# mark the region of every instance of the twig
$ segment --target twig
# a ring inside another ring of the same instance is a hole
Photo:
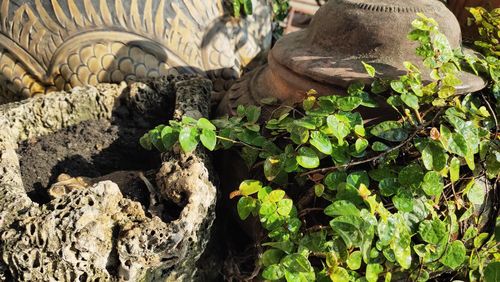
[[[329,226],[315,225],[317,226],[313,226],[305,230],[305,233],[315,232],[325,230],[331,230],[331,227]]]
[[[217,135],[216,138],[217,138],[224,141],[230,142],[234,144],[240,144],[256,150],[263,151],[263,149],[256,147],[253,146],[244,142],[242,142],[227,138],[220,136]]]
[[[416,130],[414,133],[403,142],[397,146],[390,149],[383,153],[377,155],[373,157],[367,158],[362,160],[341,165],[319,169],[312,170],[301,174],[300,177],[306,176],[317,173],[323,174],[340,169],[363,164],[371,162],[383,157],[392,152],[401,148],[411,141],[417,135],[420,130]]]
[[[307,213],[319,211],[324,211],[324,208],[309,208],[301,210],[298,216],[301,218],[305,216]]]
[[[375,161],[389,154],[390,153],[403,147],[413,140],[416,135],[423,129],[427,126],[433,123],[440,115],[443,110],[444,109],[440,109],[436,114],[432,120],[416,128],[414,132],[404,141],[398,145],[378,155],[358,161],[348,163],[342,165],[313,170],[300,174],[301,177],[306,176],[317,173],[323,174],[340,169],[346,168],[363,164]]]
[[[494,119],[496,127],[495,135],[495,139],[498,135],[499,131],[499,125],[497,117],[495,112],[488,101],[484,96],[484,94],[481,94],[481,96],[486,104],[488,108]]]

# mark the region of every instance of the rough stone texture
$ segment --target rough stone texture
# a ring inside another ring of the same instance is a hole
[[[116,184],[109,181],[100,182],[88,188],[68,190],[68,193],[57,194],[51,202],[40,206],[29,199],[24,190],[20,176],[18,160],[15,151],[16,141],[51,132],[86,119],[110,118],[116,96],[123,93],[128,99],[128,104],[140,109],[145,105],[145,95],[151,91],[142,84],[140,94],[136,90],[124,91],[116,86],[81,89],[71,95],[60,93],[3,106],[0,112],[8,113],[0,124],[0,133],[7,129],[14,133],[13,138],[0,138],[0,253],[0,279],[13,279],[23,281],[192,281],[196,275],[195,263],[202,253],[208,241],[215,214],[216,190],[211,181],[209,160],[202,150],[186,155],[177,151],[164,155],[161,172],[157,174],[159,189],[151,192],[162,202],[172,195],[182,195],[182,202],[176,197],[170,200],[178,203],[182,210],[178,219],[166,222],[144,210],[140,203],[124,198]],[[211,84],[208,80],[191,77],[179,77],[162,80],[156,86],[162,85],[176,92],[176,112],[195,117],[207,116],[210,99]],[[43,111],[46,99],[50,99],[55,108]],[[136,99],[138,95],[144,99]]]
[[[162,197],[170,199],[180,206],[186,205],[180,216],[182,221],[177,226],[183,227],[177,232],[179,237],[183,239],[183,244],[179,244],[176,248],[178,259],[178,266],[168,277],[168,281],[190,281],[195,278],[196,273],[190,271],[196,268],[196,264],[208,242],[207,238],[210,234],[211,227],[215,218],[216,189],[213,184],[214,176],[208,173],[213,170],[209,157],[204,149],[199,148],[192,154],[183,154],[178,146],[172,151],[162,155],[163,164],[157,174],[157,186]],[[176,104],[174,112],[174,119],[180,120],[184,116],[199,118],[209,116],[210,86],[205,82],[198,79],[187,79],[175,83],[176,93]]]
[[[270,49],[272,8],[268,0],[253,0],[254,14],[238,19],[232,18],[232,0],[110,0],[104,1],[74,0],[70,1],[62,0],[43,1],[33,0],[0,0],[0,104],[54,91],[69,90],[74,87],[102,83],[116,83],[181,73],[197,73],[209,77],[214,83],[215,93],[221,93],[228,89],[243,68],[262,51]]]
[[[10,141],[16,142],[28,139],[36,136],[45,135],[86,120],[105,118],[109,118],[112,112],[115,99],[121,92],[124,87],[124,83],[120,86],[116,85],[101,85],[97,87],[78,87],[72,90],[70,95],[64,92],[52,93],[46,97],[38,96],[26,101],[17,102],[4,105],[0,105],[0,129],[0,142]]]

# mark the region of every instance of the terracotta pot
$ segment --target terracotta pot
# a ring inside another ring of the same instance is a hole
[[[467,18],[471,17],[471,14],[465,9],[468,7],[484,7],[489,10],[500,7],[500,0],[448,0],[448,8],[455,14],[459,21],[462,31],[464,39],[472,41],[478,38],[478,34],[477,29],[475,25],[471,26],[467,26]]]

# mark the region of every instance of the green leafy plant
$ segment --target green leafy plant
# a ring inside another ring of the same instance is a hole
[[[273,15],[275,21],[284,21],[288,14],[289,4],[289,0],[272,0]],[[253,7],[252,0],[233,0],[233,15],[238,18],[242,15],[242,10],[245,15],[252,15],[253,11]]]
[[[475,7],[466,9],[471,13],[473,17],[468,19],[468,25],[476,24],[478,27],[479,35],[481,36],[481,40],[476,41],[475,45],[482,49],[482,50],[486,55],[499,56],[500,54],[500,8],[494,9],[489,12],[485,8],[481,7]]]
[[[253,7],[252,0],[233,0],[233,15],[238,18],[242,15],[241,11],[243,11],[245,15],[252,15],[253,11]]]
[[[185,152],[192,152],[200,143],[209,150],[238,148],[249,169],[256,176],[263,171],[263,177],[255,180],[245,180],[231,196],[239,197],[237,207],[240,218],[257,217],[268,235],[260,259],[263,278],[267,280],[306,281],[425,281],[439,277],[466,279],[473,281],[495,281],[500,272],[499,238],[500,230],[491,227],[491,220],[496,218],[499,204],[494,198],[500,174],[500,143],[497,117],[498,97],[487,92],[458,96],[455,89],[460,84],[459,71],[467,67],[487,76],[491,82],[489,91],[494,90],[497,81],[490,70],[496,63],[487,59],[463,55],[460,50],[453,50],[434,20],[419,14],[408,37],[420,43],[417,51],[430,71],[430,82],[423,79],[422,71],[410,62],[404,62],[408,74],[391,81],[376,79],[370,87],[357,82],[349,87],[347,96],[317,96],[315,91],[310,91],[306,99],[298,107],[279,106],[269,118],[261,117],[261,107],[239,105],[236,116],[213,120],[184,118],[153,129],[140,140],[146,149],[168,150],[177,145]],[[371,125],[366,124],[361,113],[364,108],[378,108],[376,96],[385,98],[398,114],[398,118]],[[376,78],[377,70],[364,62],[367,73]]]

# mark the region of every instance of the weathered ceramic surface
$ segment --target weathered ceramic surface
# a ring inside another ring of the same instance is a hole
[[[277,97],[280,101],[291,103],[301,101],[308,90],[314,89],[323,94],[342,93],[341,89],[347,88],[352,82],[359,81],[369,83],[373,80],[365,71],[362,61],[372,64],[381,77],[394,78],[405,73],[403,61],[411,61],[424,70],[422,60],[414,53],[418,43],[410,41],[407,37],[412,28],[411,24],[419,12],[435,19],[439,24],[440,29],[448,38],[452,47],[461,47],[460,27],[454,15],[440,2],[436,0],[407,1],[395,0],[331,0],[318,10],[308,28],[287,35],[277,42],[268,55],[268,67],[254,72],[231,89],[219,106],[219,113],[233,113],[237,104],[254,104],[266,97]],[[462,73],[461,77],[463,84],[456,89],[461,93],[477,91],[485,86],[485,82],[478,77],[467,73]],[[423,71],[424,80],[429,78],[428,72]]]
[[[209,71],[208,75],[214,82],[214,91],[219,92],[227,90],[242,68],[261,51],[269,48],[271,39],[271,8],[267,0],[254,0],[254,14],[239,20],[232,18],[230,1],[224,0],[68,0],[0,0],[0,104],[56,90],[68,90],[74,87],[90,84],[127,81],[169,74],[202,72]]]
[[[191,154],[182,154],[178,148],[173,152],[163,155],[160,173],[156,175],[158,188],[150,193],[161,203],[170,200],[176,202],[176,195],[184,195],[181,214],[175,221],[165,222],[153,211],[162,211],[161,207],[150,204],[147,210],[139,203],[124,197],[116,183],[103,181],[89,187],[69,190],[65,193],[53,194],[54,199],[46,204],[40,205],[32,201],[25,192],[22,181],[19,162],[15,149],[18,141],[50,133],[86,120],[109,119],[119,96],[129,104],[142,103],[133,109],[155,104],[147,102],[145,95],[151,91],[132,93],[123,86],[109,85],[73,89],[73,93],[54,93],[0,106],[0,281],[11,279],[18,281],[193,281],[197,273],[196,263],[205,249],[215,215],[216,190],[211,181],[213,177],[207,155],[200,149]],[[161,92],[169,93],[175,90],[176,104],[175,119],[187,114],[194,117],[208,116],[211,87],[210,80],[191,77],[183,77],[166,82]],[[145,85],[135,89],[148,89]],[[138,94],[143,99],[135,99]],[[150,97],[158,101],[158,96]]]

